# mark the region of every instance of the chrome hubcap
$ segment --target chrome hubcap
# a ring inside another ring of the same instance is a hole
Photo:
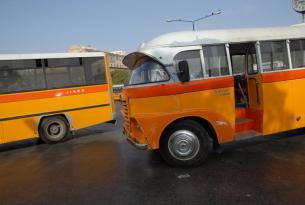
[[[179,160],[190,160],[192,159],[198,154],[200,146],[199,140],[195,134],[187,130],[181,130],[174,132],[169,138],[168,148],[171,155],[175,158]]]

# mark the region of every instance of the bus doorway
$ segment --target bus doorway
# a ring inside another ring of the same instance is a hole
[[[232,72],[234,76],[234,86],[236,118],[235,123],[236,139],[242,139],[260,135],[262,132],[262,121],[263,121],[261,97],[262,97],[261,90],[261,76],[259,72],[258,67],[256,53],[256,48],[255,43],[242,43],[238,44],[230,44],[230,55],[232,66]]]
[[[242,107],[244,108],[248,108],[249,106],[249,101],[247,75],[247,55],[249,51],[253,47],[255,51],[255,48],[253,43],[245,43],[241,44],[234,44],[230,45],[230,55],[232,66],[232,72],[234,76],[234,80],[235,100],[235,107],[238,108]]]

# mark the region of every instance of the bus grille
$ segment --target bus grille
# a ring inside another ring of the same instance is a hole
[[[124,101],[123,99],[122,104],[122,112],[124,120],[124,126],[123,124],[124,129],[128,132],[130,131],[130,124],[129,113],[128,106],[125,99]]]

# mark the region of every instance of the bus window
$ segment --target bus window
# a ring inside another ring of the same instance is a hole
[[[305,67],[305,40],[292,40],[290,43],[291,56],[292,62],[292,67],[295,68],[301,68]]]
[[[68,87],[80,85],[84,85],[85,83],[84,68],[81,64],[81,62],[80,58],[59,58],[57,59],[47,59],[45,60],[46,70],[46,76],[48,88],[55,88]]]
[[[176,66],[177,67],[179,62],[185,60],[188,62],[190,77],[190,79],[194,79],[203,78],[203,73],[201,60],[200,55],[200,51],[198,50],[193,50],[191,51],[184,51],[177,54],[174,59],[174,62]],[[175,68],[177,69],[179,68]]]
[[[40,60],[8,60],[4,61],[0,61],[0,93],[7,93],[25,91],[39,90],[45,88],[45,83],[43,73]]]
[[[227,59],[225,47],[224,45],[219,45],[221,46],[204,46],[203,48],[203,52],[204,56],[206,73],[207,73],[208,77],[215,77],[228,75],[230,74]]]
[[[262,58],[262,62],[261,69],[265,72],[271,71],[284,70],[289,68],[287,48],[287,44],[286,41],[275,41],[273,42],[261,42],[260,45]]]
[[[232,64],[233,72],[234,76],[236,74],[243,74],[245,72],[245,68],[246,62],[245,55],[232,55]]]
[[[104,60],[103,58],[87,57],[89,58],[83,58],[83,62],[85,67],[87,82],[88,85],[107,84],[106,80],[105,65]]]
[[[167,73],[163,67],[158,63],[148,58],[141,58],[137,63],[130,76],[129,84],[132,85],[150,83],[168,81],[169,77]]]

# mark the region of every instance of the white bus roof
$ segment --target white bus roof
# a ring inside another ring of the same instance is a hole
[[[284,27],[253,28],[243,29],[232,29],[210,30],[186,31],[181,32],[177,32],[165,34],[155,38],[148,42],[141,45],[139,49],[140,52],[149,49],[156,47],[172,47],[189,46],[200,45],[217,44],[230,43],[249,42],[264,41],[271,40],[294,39],[305,38],[305,23],[296,25]]]
[[[15,60],[34,59],[41,59],[60,58],[65,58],[84,57],[101,57],[105,56],[105,53],[103,52],[89,52],[87,53],[49,53],[31,54],[0,54],[0,60]]]

